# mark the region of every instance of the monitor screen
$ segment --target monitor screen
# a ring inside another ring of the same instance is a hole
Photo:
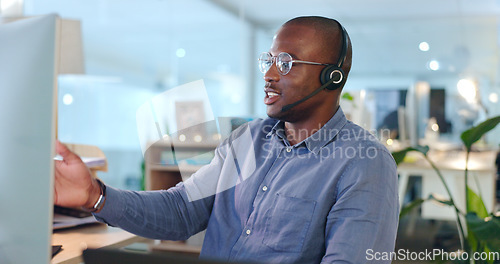
[[[0,264],[19,263],[49,263],[51,255],[51,245],[53,198],[53,178],[55,145],[56,81],[58,30],[58,17],[54,15],[27,18],[8,23],[0,24],[0,143],[0,212]]]

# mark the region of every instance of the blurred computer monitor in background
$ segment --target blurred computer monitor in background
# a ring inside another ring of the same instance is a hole
[[[59,32],[59,20],[57,14],[28,18],[0,25],[0,196],[0,264],[21,263],[49,263],[51,256],[52,216],[53,204],[53,159],[55,151],[56,111],[56,101],[57,47]]]

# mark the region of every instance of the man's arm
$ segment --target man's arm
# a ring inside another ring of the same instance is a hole
[[[337,199],[328,216],[325,236],[326,240],[326,252],[321,263],[364,263],[378,260],[376,253],[390,252],[394,251],[395,242],[397,231],[399,209],[397,187],[397,172],[395,163],[387,150],[373,148],[364,158],[355,160],[342,176],[337,189]],[[376,263],[389,263],[392,261],[380,262]]]
[[[214,157],[210,164],[204,166],[184,182],[167,190],[149,191],[130,191],[107,188],[106,202],[101,212],[94,214],[98,220],[123,229],[138,235],[155,239],[184,240],[206,228],[210,217],[214,201],[215,191],[225,156],[226,145],[222,144],[215,151]],[[201,199],[192,200],[193,181],[201,183],[209,194]]]
[[[98,220],[123,229],[138,235],[158,239],[182,240],[204,229],[208,221],[213,203],[213,195],[193,202],[188,198],[185,186],[182,183],[168,190],[139,192],[120,190],[107,186],[104,206],[94,214]],[[101,194],[101,188],[97,180],[93,179],[88,169],[78,156],[70,151],[62,143],[57,142],[57,152],[63,157],[63,161],[56,161],[55,186],[55,204],[63,206],[75,207],[82,206],[90,209],[96,204]],[[204,167],[201,174],[219,176],[223,156],[218,148],[216,154],[210,165]],[[203,178],[205,176],[199,175],[197,177]]]
[[[134,191],[120,190],[107,186],[106,202],[102,210],[94,215],[96,219],[112,226],[116,226],[135,234],[153,239],[184,240],[197,233],[205,229],[208,221],[213,203],[213,197],[209,197],[205,199],[194,202],[190,202],[187,197],[184,185],[185,184],[181,183],[176,186],[167,190],[151,191]]]

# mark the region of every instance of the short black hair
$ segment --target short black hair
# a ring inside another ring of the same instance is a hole
[[[342,48],[344,39],[343,40],[342,33],[343,27],[340,22],[334,19],[325,17],[317,16],[301,16],[289,20],[282,25],[285,26],[291,24],[300,24],[310,26],[312,27],[323,36],[323,47],[328,50],[329,58],[326,58],[333,64],[339,60],[340,50],[338,50]],[[351,68],[352,60],[352,47],[350,39],[348,34],[346,30],[347,43],[348,42],[345,61],[342,67],[346,78]],[[338,45],[333,45],[330,43],[338,43]]]

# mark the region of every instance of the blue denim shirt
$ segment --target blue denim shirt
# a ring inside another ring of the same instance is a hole
[[[233,261],[242,260],[268,263],[367,263],[368,253],[394,251],[398,220],[397,174],[395,163],[390,153],[369,133],[346,119],[340,108],[330,121],[309,138],[291,147],[286,139],[283,122],[271,119],[253,121],[239,128],[216,149],[214,158],[210,164],[203,167],[187,180],[168,190],[142,192],[124,191],[108,187],[106,204],[100,213],[95,215],[99,220],[143,236],[158,239],[184,239],[206,228],[206,233],[200,257]]]

